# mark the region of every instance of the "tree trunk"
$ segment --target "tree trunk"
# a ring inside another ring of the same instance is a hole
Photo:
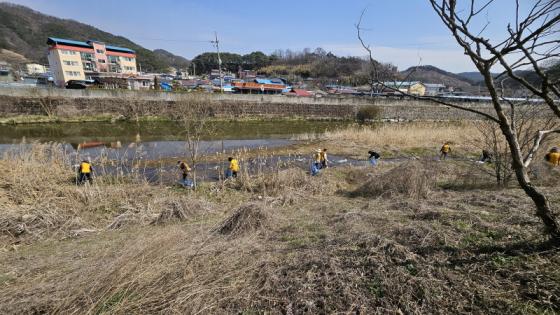
[[[533,201],[537,209],[536,214],[542,221],[545,226],[545,232],[556,242],[560,242],[560,225],[554,215],[549,202],[545,195],[532,184],[528,175],[527,168],[524,164],[519,143],[515,134],[515,131],[510,128],[508,124],[501,124],[501,128],[507,140],[512,156],[512,164],[518,183],[524,191]]]
[[[555,242],[560,243],[560,225],[557,221],[553,213],[549,202],[545,195],[532,184],[528,175],[527,168],[524,163],[522,150],[515,130],[512,126],[512,122],[509,121],[503,110],[493,82],[489,65],[486,64],[482,66],[478,65],[480,72],[484,76],[485,82],[489,90],[493,105],[495,109],[499,122],[500,129],[505,137],[512,157],[512,167],[516,175],[517,181],[526,194],[532,199],[537,209],[536,215],[540,218],[545,226],[545,231],[551,238]]]
[[[514,166],[517,179],[521,187],[524,191],[533,201],[537,209],[536,214],[542,221],[545,226],[545,232],[556,242],[560,242],[560,226],[552,211],[550,204],[546,196],[535,187],[531,183],[527,173],[526,168],[522,167],[521,168]]]

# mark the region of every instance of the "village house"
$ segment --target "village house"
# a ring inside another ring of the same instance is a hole
[[[264,79],[258,78],[248,82],[232,82],[233,92],[244,94],[282,94],[287,87],[283,81],[279,79]]]
[[[388,94],[398,94],[398,92],[406,93],[411,95],[420,96],[424,96],[426,93],[426,85],[418,81],[389,81],[387,82],[383,82],[384,87],[382,92]]]
[[[29,75],[35,75],[44,74],[48,72],[48,68],[43,65],[34,63],[30,63],[25,65],[26,73]]]
[[[446,86],[442,84],[438,84],[424,83],[425,89],[426,87],[425,94],[427,96],[436,96],[444,94],[446,89]]]

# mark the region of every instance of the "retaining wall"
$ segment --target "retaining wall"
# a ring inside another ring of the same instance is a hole
[[[12,88],[0,87],[0,116],[6,117],[24,114],[43,115],[48,112],[60,116],[82,116],[107,114],[131,117],[142,115],[174,116],[188,114],[191,109],[203,107],[206,114],[217,117],[288,117],[353,119],[360,107],[373,104],[381,108],[381,118],[386,119],[415,120],[447,120],[480,119],[476,114],[454,109],[425,101],[402,99],[335,98],[331,97],[317,98],[303,98],[278,95],[250,95],[171,93],[150,91],[102,90],[76,90],[36,88]],[[464,102],[460,105],[489,113],[494,111],[488,103],[472,103]]]

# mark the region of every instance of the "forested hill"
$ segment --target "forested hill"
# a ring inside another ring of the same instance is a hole
[[[183,57],[175,55],[172,53],[166,50],[162,49],[157,49],[153,51],[160,60],[173,67],[177,69],[187,69],[190,65],[190,61],[187,59]]]
[[[466,78],[456,74],[445,71],[434,66],[428,65],[422,66],[412,67],[401,72],[401,75],[409,80],[416,81],[421,81],[425,83],[442,83],[449,86],[458,87],[465,89],[470,88],[474,82]]]
[[[25,56],[29,60],[46,64],[47,60],[46,51],[46,42],[48,37],[57,37],[83,41],[92,40],[98,40],[112,45],[126,47],[135,50],[138,56],[138,61],[145,71],[164,71],[170,66],[170,58],[161,58],[151,50],[146,49],[124,37],[111,34],[89,25],[72,20],[58,18],[40,13],[27,7],[8,3],[0,3],[0,49],[6,49]]]

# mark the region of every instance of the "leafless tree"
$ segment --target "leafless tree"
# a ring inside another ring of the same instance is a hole
[[[560,50],[559,30],[560,22],[560,0],[537,0],[532,2],[529,10],[522,14],[519,0],[511,0],[515,8],[515,20],[507,25],[507,37],[496,41],[483,36],[489,24],[488,20],[481,24],[479,17],[484,15],[495,0],[478,1],[474,0],[460,2],[465,7],[457,8],[457,0],[427,0],[443,23],[450,31],[455,40],[483,76],[485,84],[489,92],[494,113],[490,114],[479,110],[429,97],[419,97],[400,92],[410,97],[438,103],[450,107],[475,113],[498,126],[507,144],[511,157],[511,167],[520,186],[536,205],[536,215],[542,220],[547,232],[554,241],[560,241],[560,225],[553,211],[549,200],[542,191],[532,183],[529,174],[529,168],[544,139],[552,133],[560,133],[560,129],[547,129],[545,124],[535,128],[529,141],[523,146],[516,123],[517,111],[516,104],[500,95],[498,85],[505,78],[518,82],[532,93],[534,97],[539,98],[543,103],[533,105],[551,109],[551,114],[560,120],[560,110],[557,98],[560,97],[558,82],[550,78],[540,65],[545,61],[558,57]],[[515,70],[530,68],[541,78],[539,85],[529,82],[519,75]],[[363,13],[357,26],[359,39],[363,46],[369,53],[372,64],[373,57],[372,50],[363,40],[360,32]],[[493,71],[498,67],[504,69],[498,77],[493,76]],[[378,84],[384,84],[378,79]]]
[[[201,152],[200,144],[204,137],[210,137],[216,133],[216,124],[212,121],[214,114],[213,109],[210,105],[209,99],[205,96],[199,96],[195,95],[178,102],[176,109],[172,109],[174,118],[181,123],[186,142],[186,150],[188,154],[188,162],[192,167],[193,180],[196,188],[197,180],[197,167],[200,155],[208,152]]]
[[[55,99],[53,96],[53,88],[50,87],[46,89],[39,89],[35,88],[30,90],[32,95],[38,99],[41,108],[44,114],[51,118],[56,114],[57,105],[60,100]],[[41,90],[47,90],[46,96],[42,95]]]
[[[512,165],[512,156],[507,142],[500,128],[500,125],[488,120],[475,121],[478,132],[478,136],[473,139],[473,146],[479,148],[481,152],[484,150],[488,151],[492,156],[490,168],[483,168],[488,170],[488,174],[494,177],[497,185],[503,187],[509,184],[512,179],[515,175]],[[560,121],[556,117],[548,112],[543,115],[541,107],[532,105],[526,101],[520,101],[515,104],[516,108],[516,114],[514,118],[514,124],[520,145],[523,153],[527,154],[531,148],[537,134],[540,129],[555,129],[560,128]],[[555,139],[552,137],[545,137],[541,143],[541,148],[548,145]]]

